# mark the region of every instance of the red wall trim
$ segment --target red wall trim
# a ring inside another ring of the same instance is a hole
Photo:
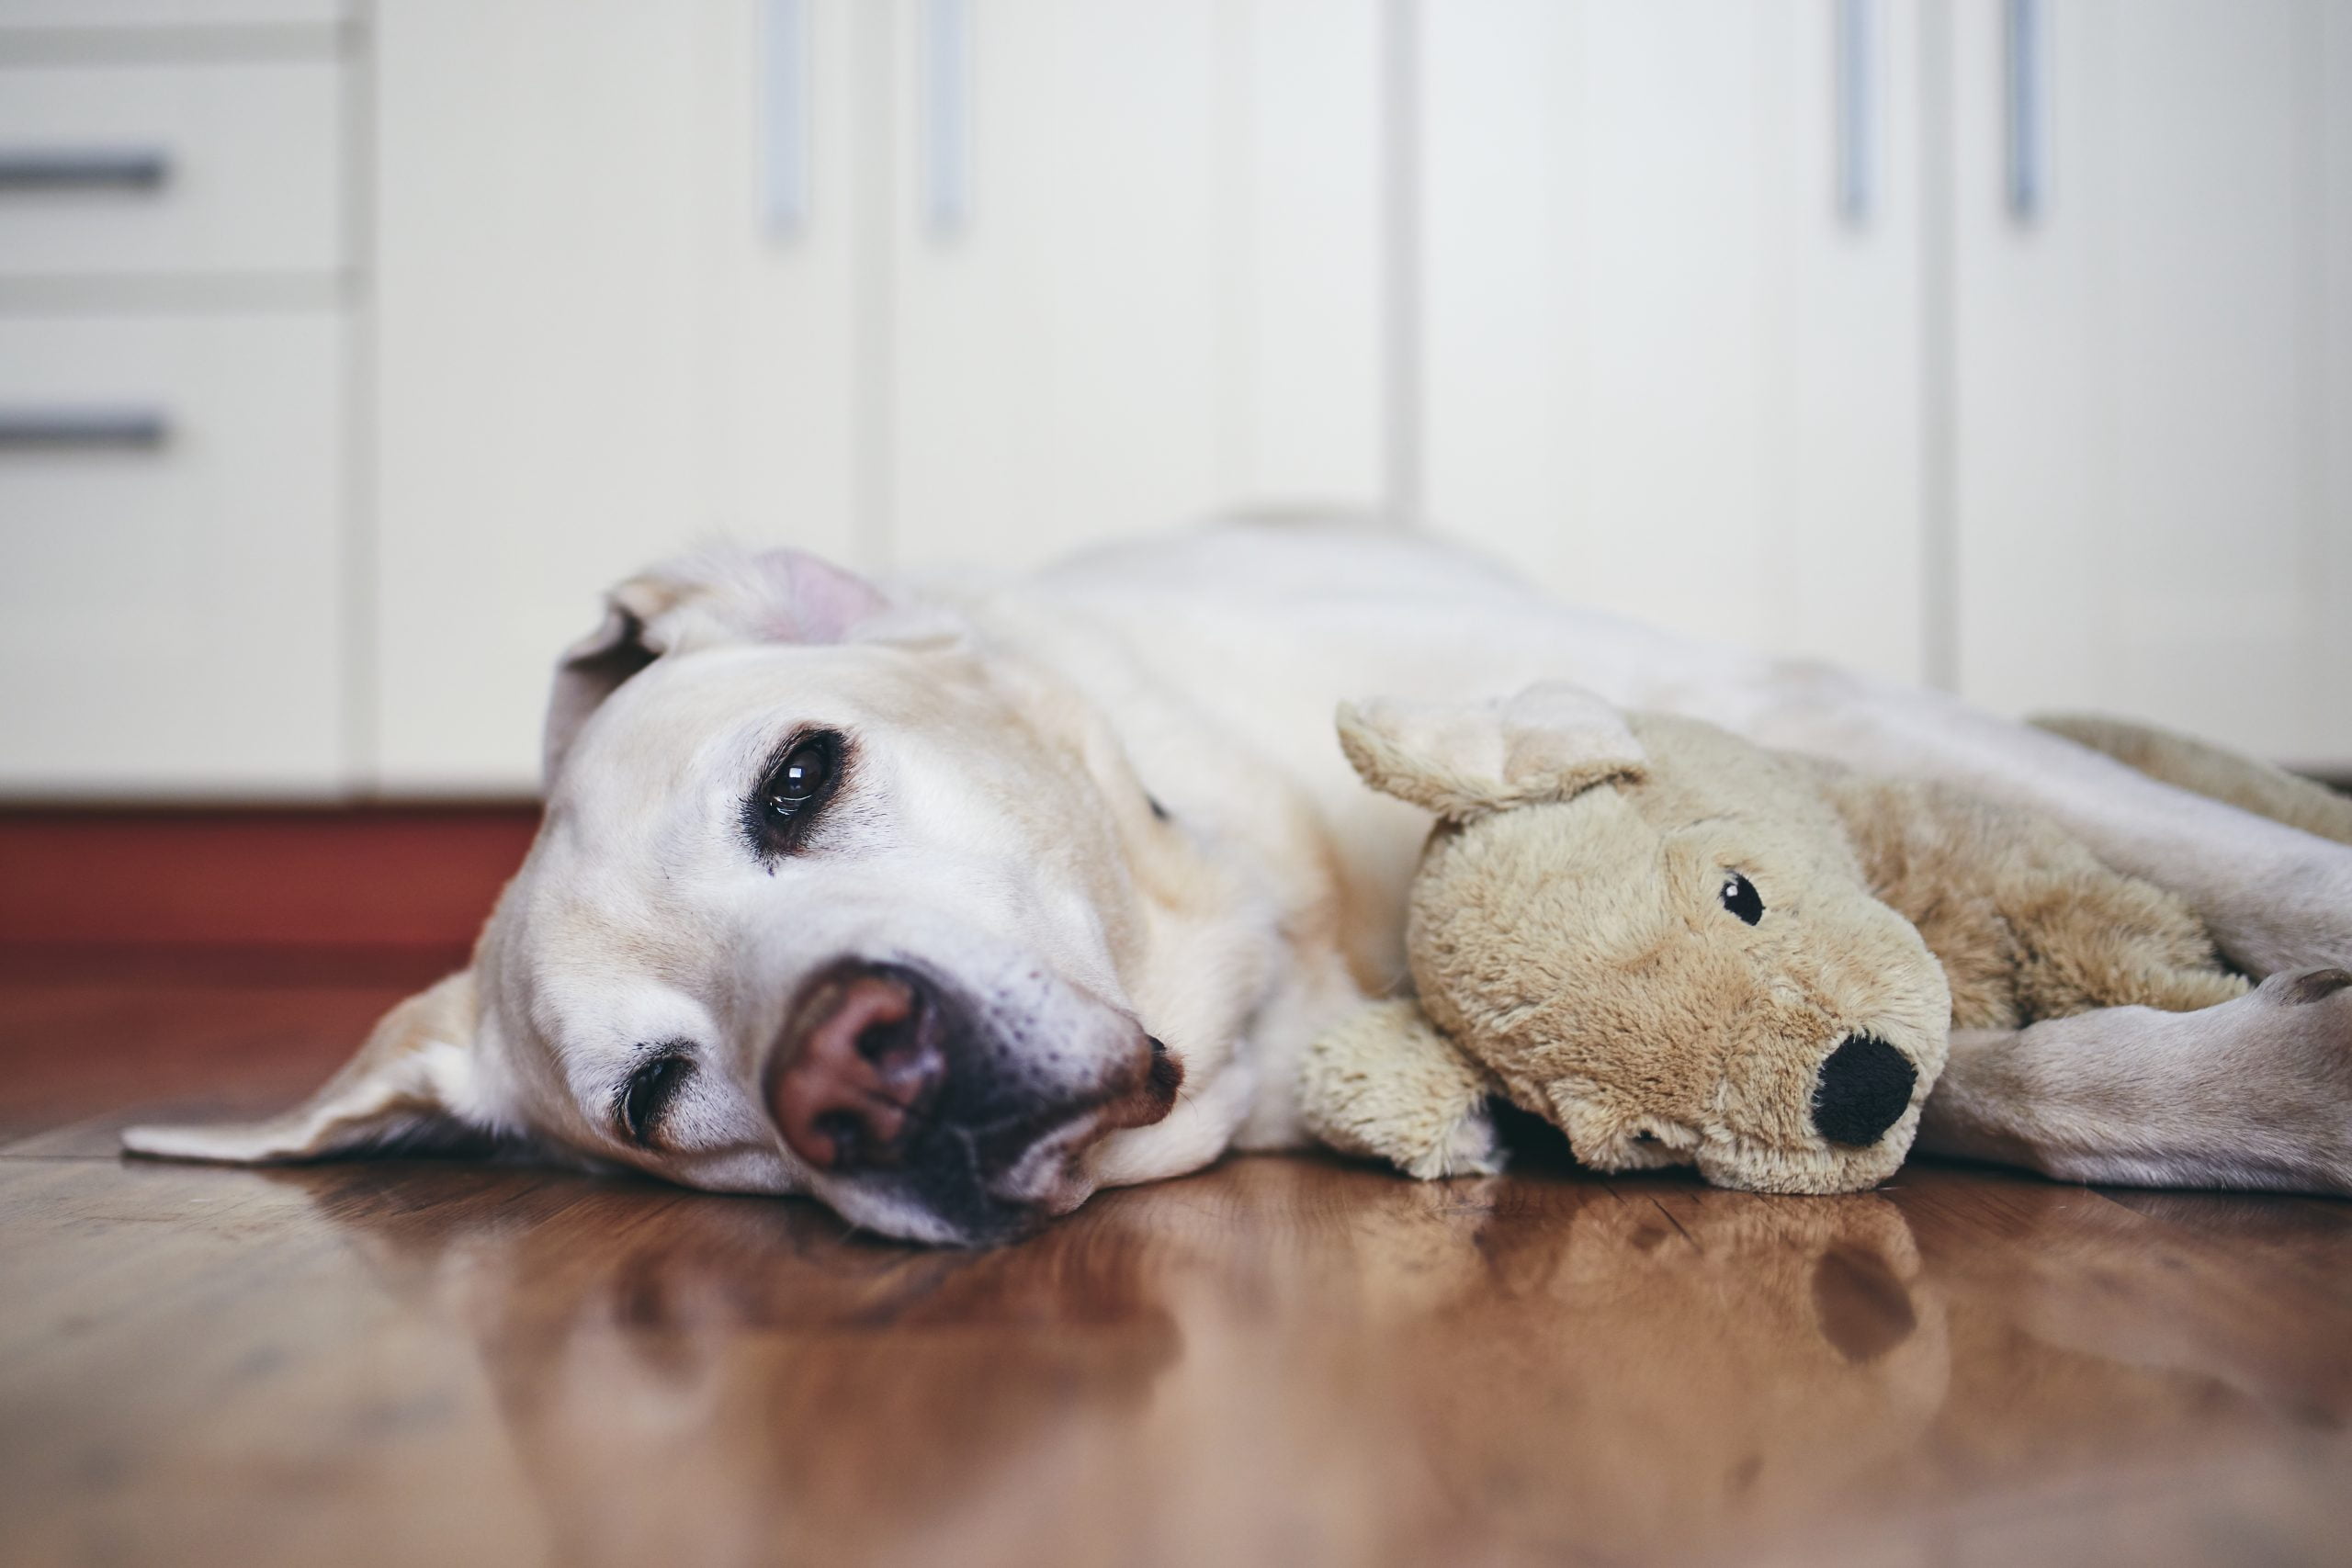
[[[519,864],[538,820],[536,803],[486,805],[209,809],[25,808],[0,810],[0,964],[11,972],[86,973],[124,962],[183,973],[248,976],[286,961],[342,971],[405,975],[461,964],[503,883]]]

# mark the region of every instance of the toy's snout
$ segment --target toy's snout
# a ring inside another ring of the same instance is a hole
[[[1849,1035],[1822,1065],[1811,1106],[1815,1129],[1830,1144],[1860,1148],[1872,1145],[1901,1118],[1910,1104],[1918,1072],[1909,1058],[1885,1041],[1866,1032]]]

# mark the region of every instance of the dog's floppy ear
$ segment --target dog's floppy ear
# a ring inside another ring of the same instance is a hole
[[[1542,682],[1507,699],[1479,702],[1428,702],[1382,698],[1341,705],[1337,716],[1341,746],[1359,774],[1373,787],[1451,818],[1464,818],[1513,805],[1566,799],[1604,782],[1642,776],[1647,756],[1620,710],[1578,687]]]
[[[160,1157],[246,1164],[292,1162],[369,1150],[446,1148],[492,1141],[499,1131],[483,1092],[473,1048],[480,1014],[470,971],[454,975],[396,1006],[379,1021],[358,1054],[303,1106],[258,1122],[131,1127],[122,1134],[123,1146],[131,1153]]]
[[[621,583],[607,594],[604,617],[595,630],[564,651],[559,661],[544,732],[544,780],[551,784],[580,728],[614,690],[664,654],[729,642],[773,641],[816,643],[838,641],[888,604],[880,591],[863,578],[801,551],[780,549],[760,553],[716,550],[666,561]]]

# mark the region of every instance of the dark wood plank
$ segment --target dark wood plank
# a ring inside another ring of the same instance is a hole
[[[812,1204],[684,1193],[641,1181],[418,1160],[254,1172],[40,1155],[21,1140],[0,1168],[0,1556],[13,1562],[1423,1562],[1737,1561],[1970,1563],[2340,1560],[2352,1533],[2352,1208],[2317,1201],[2094,1192],[1972,1168],[1915,1166],[1882,1192],[1819,1201],[1718,1192],[1679,1177],[1601,1179],[1567,1168],[1429,1186],[1319,1158],[1239,1158],[1193,1179],[1103,1196],[1033,1242],[982,1256],[925,1252],[858,1238]],[[32,1091],[50,1138],[175,1105],[254,1100],[324,1069],[381,995],[211,989],[208,1004],[0,988],[0,1038],[76,1039],[82,1049],[0,1079],[0,1101]]]
[[[114,1141],[108,1129],[163,1106],[191,1115],[255,1114],[283,1106],[322,1081],[356,1049],[376,1020],[413,985],[247,986],[117,978],[110,981],[49,983],[0,981],[0,1153],[29,1134],[47,1134],[40,1152],[112,1155]]]

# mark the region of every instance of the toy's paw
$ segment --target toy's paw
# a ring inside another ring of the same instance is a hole
[[[1328,1031],[1312,1043],[1302,1066],[1299,1085],[1302,1117],[1310,1134],[1340,1152],[1381,1159],[1420,1179],[1498,1172],[1505,1156],[1487,1100],[1496,1088],[1483,1069],[1458,1052],[1427,1020],[1414,1001],[1390,1001],[1368,1007]]]
[[[1421,1180],[1500,1173],[1508,1158],[1489,1103],[1483,1100],[1442,1131],[1440,1140],[1416,1153],[1404,1150],[1390,1156],[1403,1172]]]

